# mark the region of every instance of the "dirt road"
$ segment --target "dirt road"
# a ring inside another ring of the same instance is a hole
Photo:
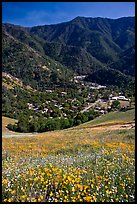
[[[36,136],[40,133],[13,133],[15,132],[9,134],[5,133],[2,133],[2,137],[4,138],[17,137],[25,137],[32,136]]]

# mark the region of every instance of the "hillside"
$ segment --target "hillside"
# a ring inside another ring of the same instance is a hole
[[[68,71],[67,67],[74,72],[81,75],[81,74],[92,75],[94,72],[97,77],[102,77],[102,73],[97,71],[106,69],[106,72],[110,72],[113,79],[120,73],[116,72],[116,76],[113,76],[113,69],[119,70],[121,75],[125,80],[127,74],[131,78],[127,81],[134,80],[135,72],[135,65],[134,58],[135,54],[134,50],[135,40],[135,26],[134,17],[125,17],[117,19],[99,18],[93,18],[77,17],[71,21],[54,25],[36,26],[31,28],[27,28],[10,24],[4,24],[2,29],[3,33],[3,71],[11,74],[17,77],[22,78],[24,82],[40,89],[44,89],[44,86],[50,86],[53,81],[57,84],[62,84],[61,81],[64,80],[64,71],[68,75]],[[114,79],[112,85],[117,85]],[[45,65],[46,70],[41,68]],[[124,85],[128,83],[124,80]],[[53,71],[53,77],[50,77]],[[25,72],[21,72],[22,68]],[[60,73],[56,71],[60,69]]]
[[[7,126],[9,123],[13,124],[18,121],[7,117],[2,116],[2,134],[6,134],[11,133],[11,134],[14,132],[10,131],[9,130],[7,127]]]
[[[78,17],[67,23],[62,23],[54,25],[36,26],[31,28],[30,32],[42,38],[46,41],[44,48],[46,54],[50,56],[76,71],[80,73],[91,73],[95,69],[116,61],[120,59],[120,53],[131,47],[135,45],[135,29],[134,18],[130,17],[117,19],[97,18],[92,18]],[[84,58],[85,54],[88,56],[87,59]],[[76,50],[77,54],[74,54],[74,50]],[[78,55],[81,62],[77,59]],[[74,63],[69,64],[71,60]],[[63,52],[65,49],[65,53]]]
[[[81,17],[78,17],[68,22],[51,25],[47,25],[31,27],[24,27],[6,23],[2,25],[2,194],[2,202],[80,202],[135,202],[135,17],[123,17],[118,19]],[[45,16],[49,17],[49,13],[36,13],[29,3],[28,8],[31,13],[23,14],[24,18],[19,20],[30,19],[37,22]],[[23,11],[14,5],[15,7],[15,13]],[[37,3],[36,8],[42,8]],[[54,18],[57,13],[55,8]],[[30,18],[33,14],[34,19]]]
[[[74,126],[88,121],[99,115],[102,111],[106,113],[112,109],[109,105],[109,97],[111,94],[116,95],[122,94],[133,99],[135,92],[135,64],[134,60],[135,56],[134,37],[134,17],[127,17],[118,19],[96,18],[91,18],[77,17],[71,21],[54,25],[37,26],[30,28],[9,24],[2,24],[2,115],[19,120],[18,126],[14,127],[19,131],[26,132],[52,130],[56,128],[61,129]],[[106,109],[102,110],[99,109],[95,110],[91,108],[88,112],[81,112],[98,99],[107,100]],[[99,85],[105,85],[105,87],[98,90]],[[93,82],[99,84],[94,87]],[[122,37],[124,34],[125,38]]]
[[[114,69],[116,69],[120,71],[121,71],[127,75],[134,76],[135,76],[135,46],[131,47],[128,49],[124,51],[120,54],[120,59],[114,63],[113,63],[109,66],[113,68]]]
[[[130,109],[132,110],[129,110],[125,112],[111,112],[103,116],[97,118],[82,125],[80,126],[83,127],[93,127],[103,125],[105,124],[106,126],[110,124],[110,125],[112,124],[113,125],[117,124],[121,125],[119,124],[130,123],[134,123],[135,121],[135,109]]]
[[[2,187],[2,198],[4,202],[8,201],[19,202],[31,201],[36,202],[55,202],[74,202],[78,201],[83,202],[109,202],[113,200],[113,202],[121,201],[130,202],[135,202],[135,196],[135,131],[134,127],[135,109],[124,112],[119,112],[111,113],[96,119],[91,122],[72,128],[60,131],[52,131],[35,135],[24,133],[15,135],[15,133],[3,135],[2,142],[2,162],[3,168]],[[7,186],[11,181],[14,186]],[[21,189],[17,187],[21,184]],[[64,190],[67,194],[63,194]]]
[[[98,70],[93,72],[93,73],[88,75],[85,79],[85,81],[88,81],[98,83],[104,85],[114,85],[126,90],[126,89],[125,85],[128,84],[128,89],[132,92],[134,90],[135,84],[135,79],[129,75],[127,75],[123,73],[122,74],[119,70],[115,69],[109,69],[106,68],[102,69],[98,69]]]
[[[45,133],[38,133],[39,136],[42,135],[47,137],[48,135],[52,135],[54,139],[54,136],[58,135],[58,138],[63,136],[65,140],[67,139],[68,135],[74,135],[76,132],[76,138],[74,139],[77,139],[77,135],[79,137],[82,135],[86,137],[87,132],[94,135],[95,134],[97,138],[95,139],[98,139],[98,135],[102,134],[106,135],[112,131],[112,132],[115,130],[130,129],[133,127],[135,127],[135,109],[133,109],[123,112],[111,112],[105,115],[98,117],[93,120],[86,123],[80,125],[76,127],[66,129],[66,130],[57,131],[53,131]],[[14,123],[18,121],[16,120],[14,120],[7,117],[2,117],[2,131],[4,134],[6,129],[7,130],[6,126],[10,123]],[[24,135],[28,136],[27,135],[25,132]],[[12,132],[13,135],[16,133]],[[19,134],[22,136],[23,136],[23,134]],[[79,131],[80,132],[80,136],[79,133]],[[115,137],[114,140],[116,139]],[[101,129],[101,133],[100,131]]]
[[[2,65],[2,71],[10,74],[14,77],[16,77],[23,81],[24,84],[32,86],[34,89],[43,90],[48,87],[50,86],[50,88],[54,84],[58,84],[64,87],[64,83],[68,84],[67,83],[67,81],[71,84],[70,80],[72,75],[72,72],[58,62],[56,62],[44,54],[43,55],[42,51],[37,48],[30,47],[29,44],[33,38],[31,40],[31,37],[25,33],[25,31],[19,28],[20,36],[23,37],[22,32],[24,33],[24,39],[27,41],[27,36],[28,38],[29,43],[25,42],[22,42],[22,40],[19,40],[11,34],[6,31],[5,27],[3,27],[2,40],[2,58],[3,56]],[[65,77],[66,73],[68,75],[67,80]],[[13,29],[12,28],[10,27],[12,31]],[[16,29],[15,32],[16,34]]]

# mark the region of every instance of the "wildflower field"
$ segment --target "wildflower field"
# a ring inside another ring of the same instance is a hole
[[[105,127],[92,128],[92,123],[88,123],[77,127],[59,131],[54,131],[40,134],[36,136],[27,137],[27,136],[3,138],[2,143],[2,202],[135,202],[135,157],[134,152],[135,144],[135,128],[113,128],[106,119]],[[127,118],[128,122],[133,121],[134,115]],[[114,127],[116,121],[112,121]],[[125,123],[125,115],[123,115],[124,121]]]

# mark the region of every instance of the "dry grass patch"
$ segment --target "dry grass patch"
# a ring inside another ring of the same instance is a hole
[[[12,133],[12,131],[8,130],[7,126],[9,123],[14,124],[18,121],[17,120],[6,117],[2,116],[2,133]]]

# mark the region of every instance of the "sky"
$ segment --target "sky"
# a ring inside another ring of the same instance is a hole
[[[135,2],[2,2],[2,22],[5,23],[12,23],[12,24],[24,26],[29,27],[40,25],[44,25],[55,24],[69,21],[73,19],[78,16],[87,17],[101,17],[114,19],[122,17],[133,16],[135,16]]]

